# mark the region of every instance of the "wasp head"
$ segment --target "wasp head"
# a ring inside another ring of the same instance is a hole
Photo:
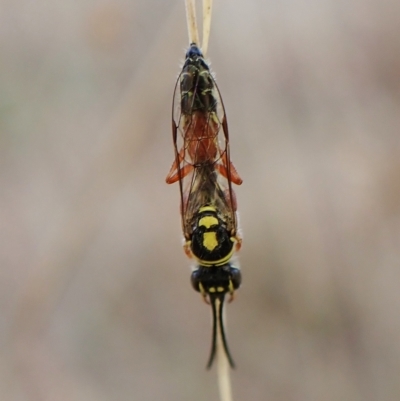
[[[186,55],[186,59],[190,58],[191,59],[203,58],[203,55],[201,51],[195,43],[191,43],[189,48],[187,51]]]

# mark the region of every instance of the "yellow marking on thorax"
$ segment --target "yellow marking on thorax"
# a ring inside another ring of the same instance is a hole
[[[203,245],[207,250],[212,251],[218,246],[218,241],[216,237],[216,232],[205,232],[203,235]]]
[[[212,216],[206,216],[202,218],[201,218],[199,222],[199,226],[203,226],[207,228],[207,229],[214,225],[216,225],[218,224],[218,220],[216,217]]]
[[[199,213],[201,213],[207,211],[216,212],[216,211],[215,207],[211,206],[205,206],[199,209]]]

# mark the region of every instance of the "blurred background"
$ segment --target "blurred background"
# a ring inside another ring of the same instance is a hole
[[[173,159],[171,131],[171,104],[173,87],[188,44],[184,0],[79,0],[53,1],[3,0],[0,13],[0,272],[0,399],[14,401],[217,400],[216,370],[205,371],[211,340],[210,311],[190,285],[190,263],[182,252],[178,185],[167,186],[164,181]],[[232,374],[234,400],[303,401],[387,401],[400,399],[400,268],[400,3],[394,0],[242,1],[215,0],[208,54],[226,105],[230,130],[232,160],[245,183],[236,189],[244,240],[240,258],[244,284],[227,308],[229,344],[238,368]]]

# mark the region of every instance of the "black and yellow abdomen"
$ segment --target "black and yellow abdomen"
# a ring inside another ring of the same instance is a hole
[[[215,209],[211,206],[205,206],[199,210],[197,217],[197,224],[193,231],[190,246],[192,253],[201,265],[206,266],[216,266],[225,264],[231,257],[233,253],[235,240],[228,231],[223,221],[219,218]]]

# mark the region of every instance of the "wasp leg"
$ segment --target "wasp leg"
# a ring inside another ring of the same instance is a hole
[[[236,241],[235,247],[235,251],[237,252],[241,249],[242,243],[242,239],[237,233],[234,237]]]
[[[202,296],[204,301],[206,304],[210,304],[209,300],[208,300],[206,291],[205,291],[204,287],[200,281],[199,286],[200,292]]]
[[[234,300],[235,296],[234,286],[232,280],[229,280],[229,284],[228,291],[230,295],[229,300],[228,298],[228,303],[230,303]]]
[[[178,167],[183,160],[184,160],[185,150],[186,149],[182,148],[179,153],[178,158],[178,165],[176,160],[174,161],[168,174],[166,178],[166,182],[167,184],[171,184],[176,182],[180,179],[181,179],[187,175],[193,170],[193,166],[188,164],[183,167],[184,168],[180,170],[180,174],[179,175]]]
[[[186,254],[189,259],[193,258],[193,255],[191,249],[190,250],[191,241],[187,241],[183,246],[185,254]]]
[[[188,175],[194,168],[192,165],[188,164],[189,165],[185,165],[183,169],[180,170],[180,175],[177,171],[176,173],[172,175],[168,175],[166,179],[167,184],[171,184],[176,182]]]
[[[227,161],[226,154],[225,152],[222,156],[222,158],[223,164],[218,163],[216,167],[220,173],[222,175],[229,180],[229,179],[234,183],[237,185],[241,185],[243,181],[237,172],[236,169],[231,161],[229,163],[230,177],[228,177],[227,165]]]

